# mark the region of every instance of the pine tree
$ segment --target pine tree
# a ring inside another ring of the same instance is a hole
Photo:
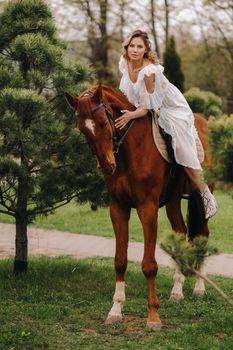
[[[163,60],[164,66],[164,73],[171,83],[174,84],[182,93],[184,90],[184,77],[183,73],[181,69],[181,60],[179,56],[176,51],[175,42],[175,40],[173,36],[172,36],[169,41],[165,51]]]
[[[91,72],[89,68],[77,63],[67,62],[64,56],[65,45],[57,39],[51,12],[43,0],[16,0],[9,3],[0,17],[0,168],[0,212],[14,217],[16,224],[16,246],[14,268],[14,272],[26,272],[28,255],[27,246],[27,225],[33,221],[38,215],[51,213],[55,208],[65,204],[75,197],[82,200],[101,198],[102,180],[91,170],[95,168],[88,146],[75,128],[75,116],[64,99],[64,91],[70,91],[77,96],[87,85],[87,81],[91,79]],[[88,191],[88,184],[92,182],[93,178],[98,185],[95,196],[92,189]]]

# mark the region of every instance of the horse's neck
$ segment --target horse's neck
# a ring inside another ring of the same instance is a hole
[[[134,125],[130,129],[127,134],[121,147],[124,151],[123,159],[126,159],[127,162],[133,159],[140,158],[143,154],[142,150],[147,148],[154,149],[154,144],[152,136],[151,125],[151,120],[149,116],[146,116],[141,118],[135,119]],[[122,115],[122,110],[135,110],[135,107],[129,102],[125,96],[115,92],[110,89],[105,89],[104,94],[111,109],[113,113],[113,120]],[[125,129],[121,130],[117,130],[117,138],[119,139],[125,134],[126,130]],[[124,157],[126,155],[127,153],[127,157]],[[122,152],[119,153],[122,154]]]
[[[110,106],[113,113],[113,121],[117,118],[122,115],[122,110],[128,110],[133,111],[135,110],[135,106],[134,106],[130,103],[129,102],[125,96],[117,93],[114,94],[112,90],[108,91],[108,89],[105,93],[109,106]],[[151,127],[151,121],[150,119],[147,115],[146,117],[135,119],[135,124],[130,130],[127,136],[127,138],[132,136],[136,136],[133,138],[135,139],[135,143],[138,144],[138,142],[143,142],[144,138],[148,138],[151,133],[150,131]],[[119,136],[125,133],[125,130],[119,131],[121,130],[116,130],[119,135]]]
[[[105,90],[105,92],[104,94],[106,98],[107,102],[111,108],[111,109],[113,113],[113,118],[114,120],[120,116],[122,115],[122,110],[130,110],[132,111],[136,108],[131,104],[130,104],[124,95],[121,95],[110,90]]]

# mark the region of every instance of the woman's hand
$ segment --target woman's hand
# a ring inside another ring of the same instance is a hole
[[[121,111],[123,114],[123,115],[115,120],[115,124],[116,128],[117,128],[121,129],[125,127],[130,120],[134,118],[134,113],[133,111],[123,110]]]

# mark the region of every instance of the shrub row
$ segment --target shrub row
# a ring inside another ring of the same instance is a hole
[[[220,119],[210,121],[208,125],[208,129],[209,137],[211,152],[213,158],[214,164],[212,171],[216,178],[223,181],[233,183],[233,117],[222,116]]]
[[[184,94],[191,108],[194,113],[198,113],[202,115],[203,115],[207,120],[210,115],[215,117],[217,118],[221,117],[222,113],[222,100],[220,97],[209,91],[205,91],[201,90],[195,87],[190,89]]]

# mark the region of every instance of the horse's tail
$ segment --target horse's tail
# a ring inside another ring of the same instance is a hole
[[[187,232],[189,240],[193,240],[195,237],[206,234],[206,230],[203,229],[206,228],[207,221],[206,223],[204,208],[203,202],[201,196],[201,195],[198,189],[196,189],[190,193],[188,203],[187,224],[187,226],[188,232]]]

